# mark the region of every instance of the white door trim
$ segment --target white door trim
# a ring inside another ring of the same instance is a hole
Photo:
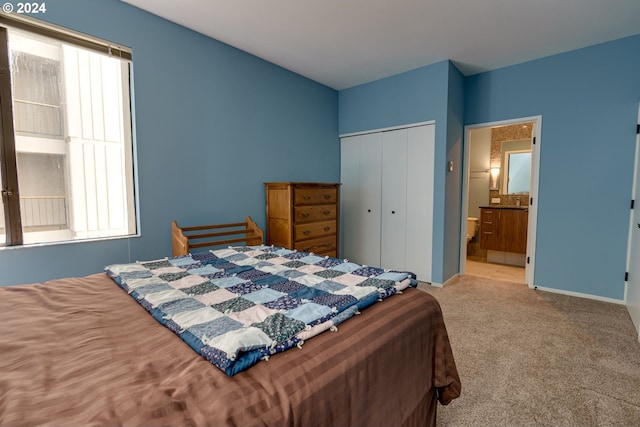
[[[459,264],[459,274],[464,275],[466,268],[466,251],[467,243],[466,239],[468,208],[469,184],[469,141],[470,129],[510,125],[527,122],[534,122],[534,137],[536,143],[532,145],[532,156],[530,197],[535,201],[529,208],[528,223],[527,256],[530,262],[525,265],[525,282],[530,288],[534,288],[535,259],[538,201],[540,156],[542,115],[526,117],[469,125],[465,126],[463,150],[463,161],[464,167],[462,184],[461,225]]]
[[[624,302],[634,323],[639,341],[640,339],[640,324],[638,324],[637,315],[637,301],[629,301],[628,296],[630,281],[633,280],[635,285],[638,286],[638,279],[631,277],[634,274],[630,274],[629,280],[624,282]],[[636,135],[634,169],[631,198],[635,200],[634,205],[637,205],[640,201],[636,197],[638,190],[637,185],[639,180],[640,168],[640,134]],[[640,206],[635,206],[630,211],[629,233],[626,266],[626,272],[631,272],[631,258],[632,240],[635,224],[635,213],[633,209],[640,209]],[[637,124],[640,124],[640,105],[639,107]],[[630,309],[630,303],[633,308]]]
[[[640,153],[640,135],[636,135],[636,143],[634,155],[634,169],[632,186],[631,197],[632,201],[634,199],[636,192],[636,183],[639,171]],[[632,208],[630,211],[628,244],[627,251],[626,272],[629,272],[631,265],[631,256],[632,234],[634,218],[634,212]],[[625,281],[624,288],[624,303],[627,304],[628,281]],[[639,105],[638,120],[638,124],[640,124],[640,107]]]
[[[384,132],[395,130],[411,128],[412,127],[416,127],[428,125],[435,124],[435,120],[428,120],[430,121],[418,122],[390,127],[361,131],[342,134],[338,134],[340,138],[361,135],[373,133]]]

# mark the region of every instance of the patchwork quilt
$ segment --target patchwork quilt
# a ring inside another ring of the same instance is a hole
[[[304,341],[328,329],[337,331],[337,325],[374,303],[417,284],[414,273],[391,271],[357,264],[347,260],[321,256],[272,246],[248,246],[223,249],[177,257],[129,264],[116,264],[105,267],[106,272],[159,322],[171,330],[200,355],[231,376],[274,354],[296,346],[301,347]]]

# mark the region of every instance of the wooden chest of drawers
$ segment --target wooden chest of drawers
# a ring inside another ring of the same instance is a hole
[[[266,221],[267,243],[306,252],[312,252],[319,255],[338,256],[339,210],[339,183],[305,183],[283,182],[281,183],[265,183],[266,193]]]

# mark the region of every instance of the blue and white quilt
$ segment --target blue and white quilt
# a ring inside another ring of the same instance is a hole
[[[129,264],[116,264],[105,267],[106,272],[159,322],[174,332],[194,350],[226,373],[231,376],[274,354],[302,344],[308,339],[328,329],[337,330],[336,326],[361,310],[408,287],[417,285],[414,274],[364,266],[346,260],[322,256],[270,246],[248,246],[223,249],[177,257]]]

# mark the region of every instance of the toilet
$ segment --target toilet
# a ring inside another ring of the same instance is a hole
[[[471,217],[467,217],[467,232],[466,236],[467,240],[467,244],[476,234],[478,225],[478,218]]]

